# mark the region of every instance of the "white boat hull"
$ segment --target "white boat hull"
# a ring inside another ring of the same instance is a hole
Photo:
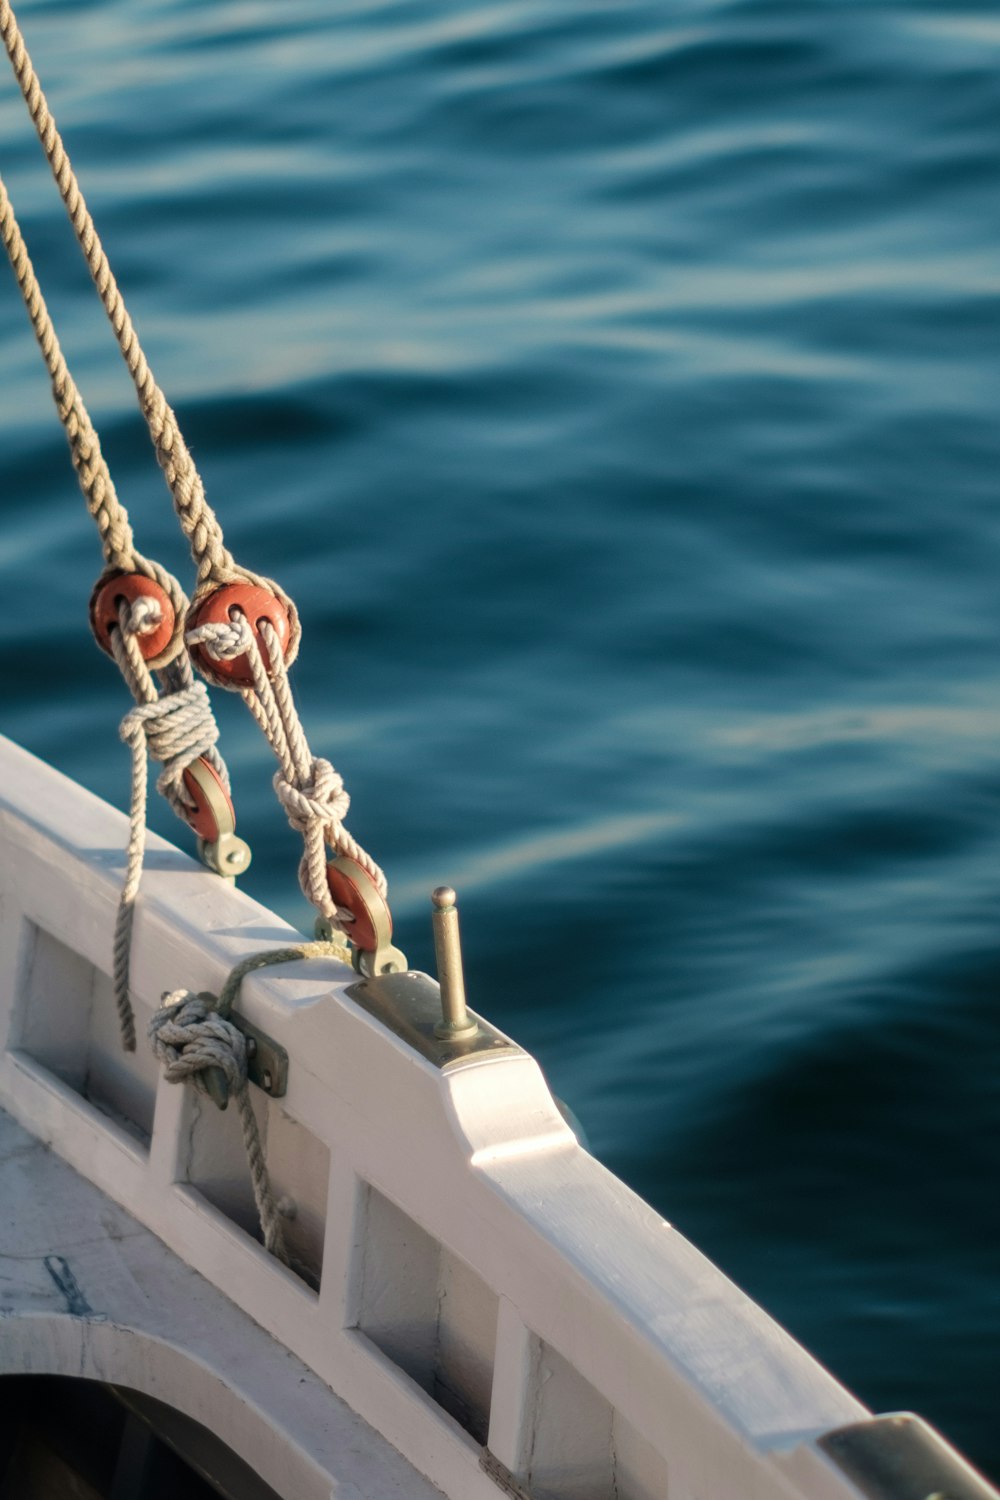
[[[252,1091],[277,1192],[295,1209],[287,1230],[302,1276],[269,1257],[255,1239],[253,1205],[235,1122],[190,1088],[165,1083],[148,1052],[120,1053],[108,979],[125,835],[124,817],[8,742],[0,742],[3,974],[0,983],[0,1103],[5,1111],[4,1201],[18,1204],[17,1225],[4,1230],[6,1328],[0,1352],[4,1373],[81,1374],[150,1394],[208,1423],[283,1496],[420,1497],[440,1491],[454,1500],[495,1500],[500,1491],[558,1500],[858,1500],[866,1491],[822,1445],[824,1433],[868,1419],[867,1410],[689,1243],[583,1150],[558,1110],[533,1059],[515,1047],[439,1067],[385,1027],[348,994],[357,976],[331,959],[263,971],[246,979],[240,1011],[289,1053],[288,1089],[280,1100]],[[282,921],[153,836],[135,924],[132,977],[140,1038],[162,992],[182,986],[216,992],[237,961],[298,938]],[[63,1259],[84,1299],[74,1307],[45,1261]]]

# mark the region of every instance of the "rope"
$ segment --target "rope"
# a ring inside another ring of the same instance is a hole
[[[316,957],[334,957],[351,966],[351,956],[346,947],[335,941],[312,941],[254,955],[235,966],[225,982],[219,996],[216,1008],[220,1015],[228,1017],[238,998],[243,979],[249,974],[265,967]]]
[[[206,497],[204,485],[182,435],[176,417],[151,370],[33,66],[9,0],[0,0],[0,34],[54,179],[134,385],[145,420],[179,520],[190,545],[197,572],[194,602],[220,584],[240,579],[269,589],[288,607],[291,630],[288,660],[294,660],[301,633],[294,604],[274,582],[238,565],[225,545],[222,529]]]
[[[72,459],[87,506],[98,527],[106,561],[112,567],[130,572],[135,570],[135,550],[127,513],[118,498],[95,430],[65,360],[5,185],[0,179],[0,232],[49,374],[57,411],[68,436]]]
[[[140,599],[129,605],[123,602],[119,610],[120,629],[111,631],[111,644],[119,665],[138,703],[124,718],[120,726],[120,736],[130,749],[132,760],[130,813],[125,877],[119,899],[113,938],[113,989],[125,1051],[135,1051],[135,1028],[129,990],[130,953],[135,904],[140,883],[145,849],[149,756],[165,765],[156,785],[183,821],[190,806],[183,783],[183,770],[201,756],[207,756],[228,783],[225,767],[214,747],[219,735],[204,683],[194,681],[187,656],[177,662],[172,684],[161,697],[140,651],[136,636],[157,623],[155,601]]]
[[[246,620],[190,631],[187,644],[203,643],[217,661],[246,653],[251,665],[254,687],[239,689],[279,760],[274,786],[291,824],[304,838],[298,878],[306,896],[322,915],[342,928],[354,918],[331,899],[326,878],[326,844],[364,866],[384,896],[387,885],[382,871],[342,825],[350,800],[331,762],[312,756],[292,698],[286,670],[297,654],[301,631],[294,603],[277,584],[238,565],[225,546],[222,529],[207,500],[203,484],[172,411],[149,366],[29,56],[9,0],[0,0],[0,31],[19,86],[132,381],[179,519],[198,569],[192,609],[221,584],[242,580],[269,590],[286,608],[291,628],[285,652],[272,625],[262,621],[260,628],[271,662],[270,677]],[[133,751],[132,813],[127,878],[119,914],[124,988],[118,989],[120,1009],[127,1006],[127,947],[145,835],[136,822],[145,803],[144,741],[162,713],[153,707],[157,692],[136,673],[141,710],[126,716],[121,732]],[[12,240],[11,259],[42,348],[50,365],[57,406],[70,390],[69,377],[25,251]],[[126,548],[124,510],[111,507],[110,477],[102,460],[95,480],[86,468],[85,493],[99,496],[93,503],[110,546]],[[70,436],[74,454],[92,455],[97,436],[74,447],[77,393],[72,386]],[[179,795],[179,781],[171,776],[171,763],[160,780],[169,795]],[[129,653],[122,628],[124,651],[114,651],[120,665],[139,653]],[[186,689],[177,685],[169,696],[182,697]],[[129,1023],[123,1010],[123,1031],[128,1039]]]
[[[187,645],[201,644],[210,655],[220,660],[247,654],[254,687],[242,689],[242,696],[275,753],[280,768],[273,778],[274,789],[292,827],[302,834],[304,848],[299,867],[299,884],[308,901],[324,916],[344,930],[354,918],[332,900],[326,876],[326,844],[360,864],[369,872],[383,897],[388,887],[383,871],[342,824],[351,802],[341,777],[329,761],[312,755],[293,699],[277,632],[268,620],[258,622],[271,665],[270,676],[247,619],[241,615],[228,623],[206,624],[187,633]]]
[[[205,1093],[204,1072],[216,1067],[224,1072],[231,1096],[235,1096],[265,1248],[284,1263],[289,1264],[281,1217],[271,1187],[259,1130],[247,1086],[247,1039],[233,1023],[215,1011],[210,1000],[181,989],[165,995],[162,1006],[150,1022],[149,1035],[157,1058],[163,1063],[165,1078],[175,1084],[191,1079],[199,1090]]]
[[[145,558],[135,547],[127,510],[118,496],[93,423],[64,356],[6,187],[0,178],[0,233],[38,344],[48,371],[55,406],[68,440],[72,461],[88,511],[96,523],[108,572],[140,572],[162,586],[174,606],[176,624],[171,641],[153,664],[162,667],[182,649],[183,617],[187,602],[178,582],[165,569]]]

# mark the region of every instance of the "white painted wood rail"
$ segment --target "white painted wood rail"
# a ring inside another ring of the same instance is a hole
[[[356,976],[331,960],[267,970],[246,980],[240,1010],[288,1050],[288,1095],[275,1101],[252,1089],[277,1190],[296,1205],[287,1231],[303,1277],[269,1259],[254,1238],[253,1208],[233,1110],[223,1114],[192,1089],[165,1084],[142,1040],[134,1058],[119,1051],[108,974],[126,828],[123,816],[5,740],[0,742],[0,953],[0,1105],[266,1329],[453,1500],[496,1500],[499,1484],[538,1500],[847,1500],[862,1493],[813,1443],[820,1434],[868,1416],[863,1407],[705,1258],[581,1148],[555,1106],[535,1061],[519,1052],[442,1071],[416,1054],[345,996]],[[135,926],[133,984],[140,1038],[162,991],[180,986],[216,991],[238,960],[296,939],[284,922],[152,836]]]

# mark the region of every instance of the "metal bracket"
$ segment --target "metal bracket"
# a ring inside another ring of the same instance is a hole
[[[234,1009],[227,1018],[247,1037],[247,1071],[249,1081],[264,1091],[270,1098],[281,1098],[287,1093],[288,1067],[288,1052],[265,1033],[248,1021]]]
[[[439,985],[425,973],[409,972],[368,978],[347,988],[346,995],[414,1050],[437,1067],[444,1069],[487,1055],[523,1055],[523,1050],[480,1018],[476,1030],[467,1035],[455,1035],[444,1039],[436,1034],[442,1015]]]

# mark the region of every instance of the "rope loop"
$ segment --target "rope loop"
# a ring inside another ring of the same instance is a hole
[[[217,661],[232,660],[247,653],[253,643],[253,633],[245,616],[239,615],[227,622],[209,623],[196,626],[185,633],[185,642],[188,647],[202,645],[207,655]]]
[[[350,796],[345,790],[342,777],[327,759],[318,756],[312,760],[310,777],[298,786],[284,777],[281,771],[276,772],[273,778],[274,789],[293,829],[304,834],[312,822],[317,821],[327,830],[327,841],[335,844],[334,832],[343,821],[350,806]]]
[[[162,670],[175,660],[185,650],[183,627],[188,604],[187,597],[178,580],[160,564],[136,552],[134,556],[134,571],[141,573],[161,586],[169,598],[174,610],[174,626],[169,643],[160,654],[148,663],[152,670]]]
[[[137,600],[120,606],[118,627],[110,637],[116,660],[138,703],[123,719],[118,732],[131,751],[131,791],[126,871],[115,921],[113,952],[113,988],[125,1050],[135,1050],[135,1033],[129,981],[132,930],[146,843],[147,754],[165,766],[156,784],[178,816],[188,823],[192,805],[183,781],[185,769],[200,757],[207,757],[228,790],[228,773],[214,745],[219,735],[204,684],[193,680],[186,655],[170,671],[178,675],[178,685],[160,697],[136,643],[135,627],[148,618],[143,600],[136,615]]]
[[[270,676],[290,668],[296,660],[301,642],[302,630],[298,610],[290,595],[274,580],[235,565],[223,579],[213,578],[207,585],[199,583],[188,606],[184,637],[195,667],[213,685],[229,691],[241,691],[249,685],[251,678],[239,672],[213,669],[213,663],[234,662],[244,656],[253,657],[252,645],[259,645],[257,634],[238,604],[228,619],[215,621],[200,619],[203,609],[217,592],[228,584],[241,584],[270,596],[287,618],[287,635],[280,649],[268,650]],[[266,640],[271,640],[267,622],[256,621],[257,629]]]
[[[143,596],[131,602],[129,627],[134,634],[141,636],[152,634],[162,622],[164,614],[162,606],[156,599],[147,596]]]
[[[171,665],[184,651],[184,622],[188,604],[187,598],[178,580],[162,566],[132,549],[129,567],[124,570],[112,562],[102,571],[92,591],[89,611],[92,630],[99,645],[115,654],[95,617],[95,608],[107,586],[115,584],[123,572],[142,575],[160,588],[168,599],[173,611],[173,623],[170,635],[162,649],[145,661],[150,671],[162,671]],[[147,627],[152,628],[152,615],[140,612],[132,629],[132,634],[145,634]]]

